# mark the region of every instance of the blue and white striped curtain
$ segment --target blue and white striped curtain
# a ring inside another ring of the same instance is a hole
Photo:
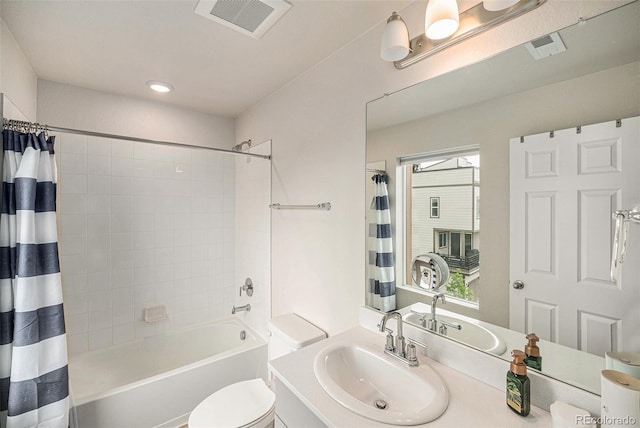
[[[369,290],[367,294],[367,305],[385,312],[396,310],[394,260],[387,183],[389,177],[385,174],[376,174],[371,178],[375,184],[375,194],[372,201],[371,208],[374,212],[372,217],[373,222],[369,224]]]
[[[4,161],[2,171],[2,200],[0,222],[0,427],[54,427],[66,428],[68,424],[69,397],[66,336],[63,312],[61,280],[57,242],[56,205],[56,168],[53,150],[53,137],[48,138],[43,134],[26,133],[5,129],[2,133]]]

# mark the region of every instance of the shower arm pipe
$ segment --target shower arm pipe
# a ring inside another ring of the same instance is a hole
[[[33,123],[33,127],[37,125],[38,129],[47,130],[53,132],[61,132],[84,135],[103,138],[109,138],[130,141],[156,144],[165,146],[186,148],[191,149],[202,149],[238,155],[250,156],[265,159],[271,159],[271,155],[265,155],[243,152],[232,150],[180,143],[168,141],[149,139],[106,133],[55,126]]]
[[[278,203],[270,204],[269,207],[273,209],[310,209],[327,210],[331,210],[331,202],[324,202],[324,203],[309,205],[282,205]]]

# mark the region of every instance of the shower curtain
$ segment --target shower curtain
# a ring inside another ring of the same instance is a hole
[[[44,133],[36,134],[4,129],[2,133],[3,155],[0,228],[0,427],[67,427],[69,400],[66,339],[63,312],[61,279],[57,243],[56,208],[56,168],[53,150],[54,137],[47,138]]]
[[[385,312],[396,310],[395,293],[395,276],[389,205],[387,186],[388,176],[384,174],[376,174],[371,178],[375,184],[375,192],[371,206],[373,213],[372,223],[369,224],[369,289],[367,295],[367,301],[368,305]]]

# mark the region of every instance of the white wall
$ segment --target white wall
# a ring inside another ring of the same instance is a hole
[[[363,211],[365,186],[362,176],[365,166],[365,104],[372,99],[485,58],[532,39],[575,23],[582,17],[589,17],[618,6],[624,2],[573,2],[549,0],[544,5],[528,14],[451,48],[400,72],[378,58],[379,44],[383,28],[382,23],[243,114],[238,120],[236,131],[238,138],[273,139],[273,179],[272,198],[274,202],[294,204],[332,202],[332,211],[280,211],[272,213],[272,277],[273,315],[295,311],[332,334],[357,325],[357,307],[364,304],[364,287],[365,215]],[[424,16],[424,2],[416,2],[400,12],[407,23],[411,34],[420,34]],[[483,206],[490,202],[484,197]]]
[[[4,93],[3,112],[4,117],[21,120],[36,120],[37,76],[20,47],[4,22],[0,19],[0,93]]]
[[[150,139],[177,142],[185,144],[230,149],[235,143],[235,120],[215,116],[162,103],[162,94],[158,94],[158,102],[77,87],[40,79],[38,83],[38,102],[37,117],[39,122],[55,126]]]

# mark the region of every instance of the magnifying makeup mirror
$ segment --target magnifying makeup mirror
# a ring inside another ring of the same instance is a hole
[[[442,286],[448,283],[450,276],[449,268],[445,260],[440,256],[434,253],[418,255],[413,261],[411,271],[413,282],[419,287],[427,290],[436,291]]]

